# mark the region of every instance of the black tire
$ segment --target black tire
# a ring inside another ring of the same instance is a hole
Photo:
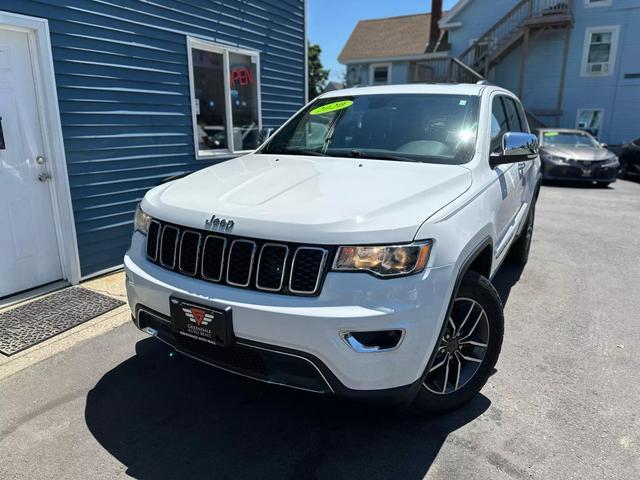
[[[535,200],[531,206],[527,218],[526,223],[519,237],[511,247],[508,256],[509,263],[520,266],[525,266],[528,261],[534,226],[535,220]]]
[[[458,408],[473,398],[483,387],[492,373],[502,346],[504,328],[503,307],[499,295],[489,280],[475,272],[470,271],[465,274],[454,298],[451,314],[451,319],[455,317],[460,331],[455,332],[448,320],[445,330],[437,344],[432,361],[423,377],[423,382],[410,408],[415,414],[430,415],[440,414]],[[454,382],[458,382],[462,375],[456,375],[460,366],[458,353],[449,354],[448,347],[444,347],[446,355],[452,355],[450,366],[445,364],[447,376],[450,371],[453,376],[448,383],[445,378],[441,383],[446,391],[450,384],[451,391],[436,393],[434,389],[440,390],[437,375],[443,376],[439,366],[443,358],[442,347],[448,342],[459,342],[455,339],[463,339],[472,327],[470,339],[475,340],[474,331],[478,336],[482,333],[478,328],[486,330],[485,348],[471,345],[462,346],[458,352],[468,358],[482,358],[477,367],[474,366],[477,362],[467,362],[468,366],[476,369],[474,373],[466,372],[465,383],[454,386]],[[468,323],[458,321],[465,316],[470,305],[471,307]],[[470,302],[472,301],[481,307],[486,321],[486,329],[481,311]],[[479,313],[477,320],[473,318]]]
[[[617,176],[622,179],[626,178],[628,174],[628,164],[626,159],[624,158],[620,158],[619,161],[620,165]]]

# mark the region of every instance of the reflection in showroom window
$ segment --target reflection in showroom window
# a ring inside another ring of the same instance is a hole
[[[224,65],[222,53],[201,50],[193,48],[192,53],[194,89],[196,116],[198,144],[199,153],[209,150],[224,150],[228,149],[226,129],[226,107],[224,93]]]

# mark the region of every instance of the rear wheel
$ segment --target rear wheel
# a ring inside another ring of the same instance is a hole
[[[452,308],[443,333],[436,347],[432,362],[428,367],[423,382],[410,409],[422,414],[438,414],[457,408],[472,399],[484,385],[492,372],[500,353],[503,337],[503,307],[497,292],[488,279],[474,272],[467,272],[464,277],[454,299]]]

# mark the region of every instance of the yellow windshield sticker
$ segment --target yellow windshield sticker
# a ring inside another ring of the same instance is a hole
[[[340,101],[331,103],[315,108],[309,112],[312,115],[316,115],[328,113],[339,110],[347,108],[353,104],[353,101],[349,100]]]
[[[550,137],[557,136],[560,134],[557,132],[544,132],[544,136],[546,137]]]

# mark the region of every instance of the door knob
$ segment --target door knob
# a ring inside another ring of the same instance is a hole
[[[42,182],[44,182],[52,178],[50,174],[45,172],[46,173],[40,173],[38,176],[38,180]]]

